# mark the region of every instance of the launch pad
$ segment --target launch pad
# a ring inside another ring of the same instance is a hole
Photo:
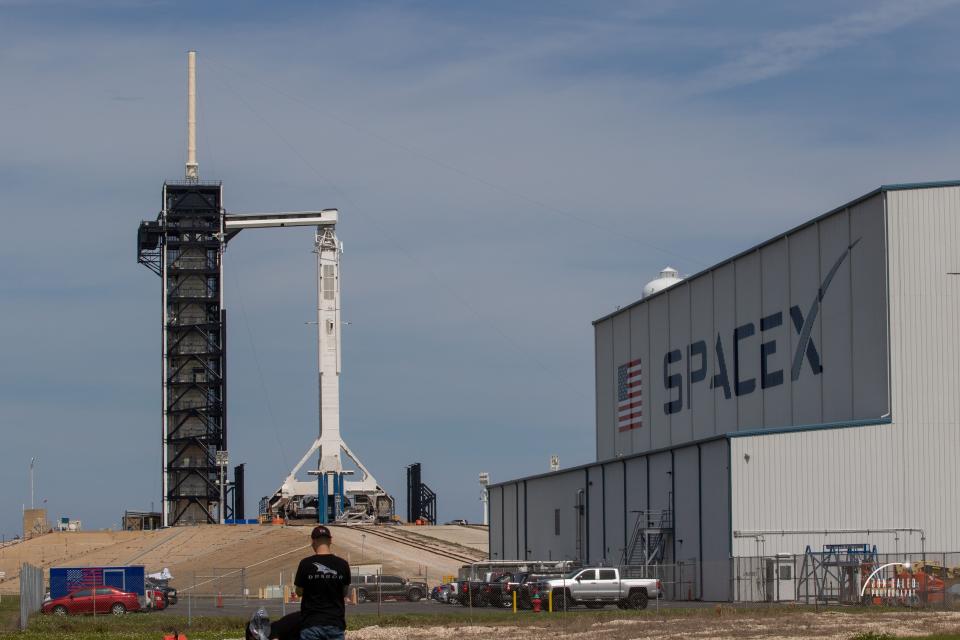
[[[319,436],[273,497],[261,501],[261,512],[300,516],[311,514],[308,505],[313,499],[317,521],[386,519],[393,515],[393,501],[341,438],[339,419],[339,381],[341,365],[340,262],[342,247],[335,233],[339,212],[335,209],[307,212],[234,215],[224,210],[222,183],[200,181],[196,152],[196,56],[188,53],[188,151],[184,181],[164,183],[162,207],[156,219],[140,222],[137,241],[138,260],[162,279],[162,526],[223,522],[234,515],[226,500],[227,484],[223,471],[228,462],[226,331],[227,318],[223,283],[224,255],[228,242],[243,229],[315,226],[314,249],[317,256],[317,309],[319,404]],[[316,468],[306,470],[318,479],[309,482],[298,478],[315,452],[318,456]],[[235,480],[235,495],[243,495],[242,476]],[[353,462],[354,470],[343,468],[342,452]]]

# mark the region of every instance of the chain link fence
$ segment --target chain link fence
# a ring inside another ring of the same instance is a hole
[[[570,586],[579,587],[582,580],[588,580],[582,585],[587,589],[606,591],[603,587],[617,579],[603,576],[603,569],[618,569],[620,579],[650,579],[660,581],[661,596],[649,604],[657,607],[660,600],[693,601],[701,598],[698,561],[694,560],[667,564],[633,565],[608,565],[596,568],[584,567],[573,561],[501,561],[493,563],[478,562],[462,568],[455,589],[446,601],[472,607],[500,606],[510,607],[515,593],[519,609],[530,609],[534,598],[533,590],[546,579],[570,579]],[[624,605],[604,592],[605,603],[597,602],[587,596],[583,602],[564,602],[564,609],[584,605],[592,608],[615,604]],[[577,573],[583,571],[600,571],[601,575],[584,578]],[[544,599],[543,608],[548,607]]]
[[[21,631],[26,630],[31,615],[40,612],[44,599],[44,573],[42,569],[23,562],[20,571],[20,614],[19,627]]]
[[[668,564],[646,565],[629,565],[619,567],[621,576],[625,578],[651,578],[660,580],[664,599],[675,601],[690,601],[697,600],[701,598],[698,576],[698,563],[695,559],[690,561]]]
[[[871,606],[907,606],[911,607],[960,610],[960,552],[905,552],[889,554],[854,554],[822,552],[810,552],[803,554],[779,554],[775,556],[737,557],[731,559],[731,599],[738,602],[793,602],[811,605],[833,605],[856,604]]]
[[[225,611],[234,612],[245,612],[248,607],[269,604],[276,607],[283,615],[301,606],[294,588],[295,568],[285,568],[274,572],[252,571],[246,568],[228,568],[211,568],[180,574],[170,583],[177,591],[178,613],[187,616],[189,621],[198,616],[219,615]]]
[[[936,552],[924,551],[881,554],[863,545],[828,545],[821,550],[798,554],[778,554],[770,556],[743,556],[709,562],[695,560],[655,565],[614,565],[624,578],[650,578],[660,580],[664,600],[683,602],[699,600],[742,603],[793,603],[814,606],[847,605],[928,608],[960,611],[960,552]],[[481,606],[486,604],[481,596],[484,583],[508,572],[529,571],[536,573],[560,575],[560,567],[531,561],[501,562],[488,564],[479,563],[461,571],[460,580],[476,581],[476,597],[469,599],[461,593],[459,600]],[[579,565],[569,561],[562,565],[568,571],[576,569]]]
[[[851,604],[873,606],[900,606],[960,610],[960,552],[944,553],[932,552],[873,554],[863,557],[812,552],[804,554],[735,557],[710,563],[695,560],[655,565],[614,565],[624,578],[660,579],[663,600],[683,602],[701,600],[749,603],[794,603],[814,606]],[[293,593],[294,568],[277,571],[276,575],[252,574],[244,568],[217,568],[182,575],[177,584],[180,602],[201,610],[205,607],[219,606],[221,601],[246,605],[249,600],[272,600],[284,609],[299,605]],[[459,579],[476,583],[475,589],[507,572],[527,571],[547,575],[560,573],[559,563],[518,562],[514,563],[498,562],[480,563],[461,573]],[[577,563],[567,562],[561,567],[567,571],[575,569]],[[479,592],[474,606],[487,604]]]
[[[194,572],[189,576],[189,585],[179,588],[180,596],[190,595],[197,597],[214,597],[219,596],[223,597],[236,598],[250,595],[246,580],[246,570],[242,568],[216,568]]]

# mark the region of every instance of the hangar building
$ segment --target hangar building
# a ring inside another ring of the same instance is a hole
[[[489,486],[491,559],[571,559],[612,565],[637,563],[637,539],[641,563],[690,562],[698,568],[696,596],[706,600],[734,600],[731,558],[804,552],[807,545],[860,542],[876,545],[881,552],[960,549],[960,509],[956,509],[956,458],[960,445],[960,274],[960,223],[960,181],[885,186],[595,321],[596,462]]]

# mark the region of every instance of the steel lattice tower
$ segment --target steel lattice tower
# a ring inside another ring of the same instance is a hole
[[[219,183],[184,182],[164,184],[163,207],[156,221],[141,222],[138,237],[138,259],[162,278],[163,410],[163,470],[164,524],[169,525],[218,522],[216,507],[221,502],[215,453],[227,448],[225,343],[226,337],[226,314],[223,304],[222,272],[223,232],[222,188]]]

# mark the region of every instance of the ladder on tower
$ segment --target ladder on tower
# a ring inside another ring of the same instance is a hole
[[[639,565],[648,566],[661,563],[664,559],[666,548],[666,543],[673,530],[673,514],[671,509],[663,510],[645,510],[637,511],[637,517],[628,544],[624,549],[621,558],[621,565]]]

